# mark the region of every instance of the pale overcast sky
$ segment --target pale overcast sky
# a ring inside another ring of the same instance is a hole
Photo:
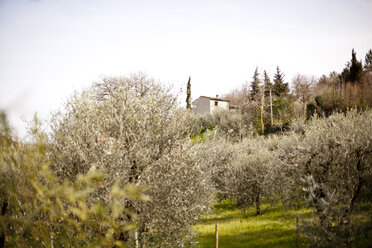
[[[21,115],[30,120],[35,112],[45,119],[52,110],[57,110],[73,91],[86,87],[103,76],[125,75],[140,71],[163,82],[172,83],[176,89],[185,88],[188,76],[192,77],[192,99],[202,95],[212,96],[225,93],[251,79],[256,65],[262,73],[265,68],[272,79],[277,64],[286,75],[285,80],[289,83],[296,72],[318,77],[333,71],[340,72],[351,56],[351,48],[355,49],[358,59],[364,59],[365,53],[372,48],[372,0],[265,0],[261,1],[215,0],[152,0],[4,0],[0,0],[0,108],[7,111],[11,121],[21,136],[25,133]]]

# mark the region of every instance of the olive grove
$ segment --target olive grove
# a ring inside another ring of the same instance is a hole
[[[281,203],[294,208],[306,198],[308,208],[314,209],[314,218],[303,225],[303,232],[313,247],[351,247],[361,235],[367,235],[372,227],[371,214],[372,150],[372,135],[369,129],[372,123],[372,111],[359,113],[352,111],[346,114],[336,114],[326,119],[315,118],[307,123],[300,121],[293,123],[291,131],[283,136],[249,138],[235,145],[233,149],[235,156],[225,173],[228,177],[226,187],[228,196],[237,201],[237,205],[243,208],[255,206],[257,215],[261,215],[260,206],[261,202]]]
[[[217,111],[211,115],[199,116],[179,106],[177,96],[172,93],[172,89],[142,74],[135,74],[125,77],[107,77],[81,92],[75,93],[51,120],[49,133],[43,132],[37,119],[30,129],[30,140],[21,142],[12,133],[4,114],[0,115],[0,247],[189,247],[195,244],[192,226],[207,212],[215,201],[228,198],[244,211],[252,206],[257,216],[266,214],[260,207],[267,203],[294,208],[307,207],[314,216],[302,221],[301,230],[311,247],[368,247],[371,233],[372,141],[372,112],[367,107],[354,110],[334,108],[340,99],[344,101],[343,89],[334,88],[338,77],[322,78],[323,83],[315,85],[314,80],[300,75],[295,78],[297,98],[288,94],[281,73],[278,69],[277,86],[284,85],[284,91],[273,98],[263,90],[261,96],[260,114],[262,131],[257,130],[257,101],[246,99],[245,90],[243,103],[236,109],[228,111]],[[296,103],[302,113],[294,120]],[[266,74],[265,85],[271,85]]]

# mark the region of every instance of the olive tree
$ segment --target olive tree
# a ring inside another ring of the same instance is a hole
[[[196,162],[204,165],[206,169],[206,173],[208,173],[210,178],[210,182],[215,194],[219,201],[229,196],[229,186],[231,178],[230,177],[229,170],[232,166],[232,162],[236,159],[236,151],[234,143],[227,140],[226,137],[217,130],[210,131],[208,130],[204,136],[204,140],[196,140],[190,150],[194,153],[193,157]]]
[[[315,247],[334,247],[351,246],[357,235],[365,224],[371,225],[370,212],[355,211],[362,205],[370,206],[370,196],[372,176],[372,138],[369,128],[372,123],[372,115],[370,111],[359,113],[353,111],[346,114],[337,114],[325,119],[315,119],[302,128],[301,134],[294,134],[288,139],[292,139],[292,146],[288,145],[283,148],[281,155],[285,162],[284,164],[288,171],[292,172],[290,176],[294,182],[293,186],[302,186],[306,192],[307,198],[316,210],[317,218],[307,230],[308,235]]]
[[[64,110],[54,115],[52,139],[55,152],[59,157],[53,165],[61,178],[75,177],[79,173],[87,173],[92,167],[103,171],[107,176],[103,184],[101,192],[95,197],[110,202],[107,192],[114,182],[119,181],[122,185],[130,183],[149,187],[146,192],[151,199],[147,202],[128,200],[123,200],[123,205],[136,216],[121,216],[123,220],[129,220],[134,222],[135,226],[133,235],[128,232],[120,234],[123,240],[132,240],[137,247],[147,244],[152,247],[182,246],[191,224],[193,224],[200,213],[209,205],[210,193],[209,179],[203,164],[195,162],[189,148],[191,145],[186,134],[189,113],[179,108],[177,102],[177,98],[171,93],[171,89],[160,84],[142,74],[137,74],[127,77],[106,78],[79,94],[75,94],[67,103]]]
[[[265,200],[273,199],[276,195],[278,183],[278,173],[280,166],[280,161],[278,158],[276,150],[277,141],[275,139],[259,137],[254,139],[246,139],[235,147],[236,158],[233,160],[232,165],[229,169],[228,173],[229,177],[228,186],[229,192],[232,197],[237,200],[238,207],[246,208],[248,206],[255,205],[257,215],[261,215],[261,207],[260,207],[262,200],[267,199]]]

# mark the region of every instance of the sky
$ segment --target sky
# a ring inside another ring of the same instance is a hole
[[[184,101],[187,80],[191,75],[192,99],[204,95],[209,96],[222,95],[250,81],[257,65],[261,74],[266,69],[272,79],[277,65],[285,75],[285,81],[289,82],[296,73],[319,77],[332,71],[341,72],[351,55],[351,48],[355,49],[358,60],[363,60],[367,51],[372,48],[372,0],[264,0],[258,1],[240,0],[78,0],[0,0],[0,108],[7,112],[10,122],[19,136],[25,136],[25,121],[31,120],[36,112],[41,119],[47,119],[52,112],[62,108],[63,104],[73,93],[87,87],[106,76],[122,76],[141,71],[158,81],[173,85],[176,92],[181,92],[180,101]]]

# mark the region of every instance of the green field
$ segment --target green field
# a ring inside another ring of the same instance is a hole
[[[215,204],[212,213],[201,219],[194,229],[198,234],[197,240],[201,248],[210,248],[215,247],[215,225],[218,224],[219,242],[219,248],[249,248],[254,247],[258,248],[271,247],[296,247],[296,215],[300,215],[303,218],[309,218],[311,214],[309,209],[303,208],[297,211],[291,210],[286,210],[280,206],[272,206],[266,203],[262,207],[262,216],[256,216],[254,208],[249,209],[244,213],[240,210],[236,208],[236,204],[225,201]],[[300,236],[300,247],[305,247],[306,240]]]

